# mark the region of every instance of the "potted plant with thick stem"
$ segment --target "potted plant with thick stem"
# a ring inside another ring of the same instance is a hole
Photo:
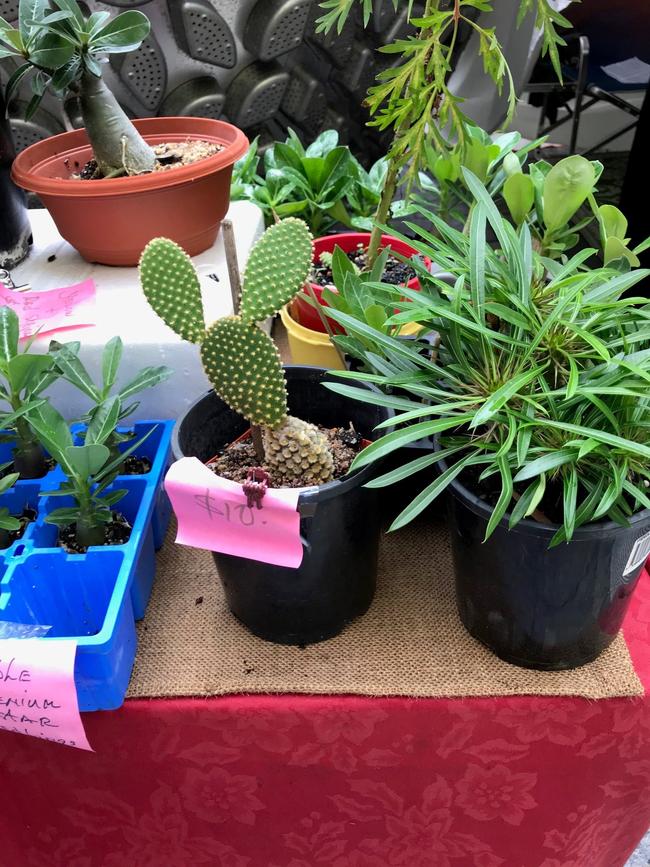
[[[341,480],[337,441],[357,451],[376,423],[388,417],[388,411],[378,406],[352,409],[345,401],[324,399],[319,383],[326,378],[326,370],[310,367],[283,368],[275,344],[257,325],[293,298],[306,278],[311,263],[311,238],[305,224],[290,217],[269,228],[251,252],[245,271],[239,315],[225,317],[206,328],[198,279],[190,261],[177,246],[165,239],[152,240],[141,257],[140,272],[143,290],[154,311],[183,338],[199,344],[203,365],[215,391],[204,396],[179,420],[175,436],[175,457],[196,456],[204,462],[219,454],[216,464],[233,477],[232,456],[241,452],[241,443],[234,443],[250,426],[253,444],[238,465],[245,470],[259,467],[269,475],[271,486],[308,487],[298,497],[304,553],[300,567],[293,569],[215,553],[230,610],[257,636],[280,643],[305,644],[331,637],[367,609],[373,598],[376,578],[379,526],[375,495],[361,487],[369,476],[363,472]]]
[[[10,173],[15,155],[15,149],[10,127],[5,114],[4,100],[0,94],[0,212],[3,216],[0,225],[0,269],[12,269],[27,255],[31,238],[31,232],[24,193],[11,180]]]
[[[245,152],[248,142],[243,133],[225,122],[199,118],[154,118],[131,122],[103,80],[101,62],[106,55],[136,50],[149,33],[149,20],[139,10],[128,10],[111,19],[106,10],[86,14],[75,0],[20,0],[18,28],[0,19],[0,57],[12,57],[19,63],[6,87],[7,104],[18,86],[30,77],[33,94],[26,113],[33,114],[48,86],[63,97],[68,91],[77,95],[86,130],[63,133],[27,148],[15,160],[11,174],[18,185],[37,193],[51,213],[61,233],[87,259],[107,264],[134,265],[148,240],[163,231],[183,245],[193,255],[214,244],[221,220],[227,212],[232,165]]]
[[[351,335],[374,340],[375,351],[364,355],[370,372],[338,374],[406,391],[411,397],[386,395],[385,401],[400,412],[393,421],[397,430],[375,441],[354,460],[353,468],[363,467],[424,435],[436,435],[438,453],[417,459],[370,482],[372,487],[390,485],[436,463],[440,472],[393,521],[394,530],[416,518],[446,488],[451,492],[451,530],[459,614],[469,632],[503,658],[518,665],[548,669],[572,668],[596,658],[614,639],[650,549],[650,450],[647,433],[650,422],[650,341],[647,299],[625,295],[648,271],[632,270],[626,254],[595,269],[586,264],[597,251],[588,249],[557,261],[536,251],[527,219],[516,228],[501,215],[481,182],[466,170],[466,180],[476,199],[467,235],[445,226],[433,212],[428,216],[442,238],[427,232],[415,244],[422,254],[443,253],[456,280],[452,287],[430,278],[419,293],[382,287],[395,296],[394,325],[415,321],[441,334],[437,358],[426,357],[351,315],[336,311],[331,314]],[[559,225],[567,196],[556,197],[555,181],[547,179],[542,206],[548,225]],[[342,383],[327,385],[340,394],[367,401],[366,392]],[[485,239],[488,225],[497,239],[494,248]]]

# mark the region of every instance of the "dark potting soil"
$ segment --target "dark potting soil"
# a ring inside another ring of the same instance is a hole
[[[394,285],[403,285],[416,276],[416,270],[410,265],[402,262],[390,254],[382,277],[382,282]],[[333,276],[331,267],[319,261],[312,266],[312,279],[314,283],[323,287],[333,285]],[[366,266],[367,260],[367,247],[360,244],[357,249],[347,253],[347,257],[362,271]]]
[[[125,460],[120,471],[120,475],[141,475],[150,472],[152,464],[149,458],[145,457],[140,457],[136,455],[130,455]]]
[[[179,167],[188,165],[214,155],[223,150],[223,145],[205,140],[189,139],[183,142],[169,142],[156,145],[153,149],[157,161],[153,171],[157,172],[166,171]],[[76,166],[72,177],[83,180],[92,180],[101,179],[102,175],[98,171],[97,162],[92,158],[82,167]]]
[[[56,462],[53,458],[46,456],[44,461],[45,465],[45,470],[42,475],[37,478],[42,478],[50,472],[56,467]],[[5,476],[15,472],[14,465],[13,461],[0,472],[0,478],[4,478]]]
[[[11,515],[19,520],[21,525],[18,529],[7,531],[8,542],[4,545],[0,545],[0,548],[5,549],[9,547],[23,536],[29,524],[35,520],[37,516],[37,512],[29,507],[26,507],[20,515]]]
[[[122,514],[114,511],[112,513],[113,521],[105,525],[104,545],[118,545],[125,544],[130,537],[132,528],[130,524]],[[82,554],[87,551],[87,547],[78,544],[75,537],[76,531],[76,524],[72,524],[60,529],[58,534],[57,545],[62,548],[68,553],[73,554]]]
[[[485,467],[479,466],[465,467],[458,477],[460,482],[488,505],[492,507],[496,506],[501,491],[500,474],[496,473],[479,482],[479,478]],[[561,482],[547,480],[545,493],[539,505],[530,518],[544,524],[562,524],[564,519],[563,492],[563,486]],[[514,500],[518,499],[525,491],[532,480],[526,481],[514,484]],[[582,487],[578,489],[578,504],[584,499],[587,493]],[[633,502],[631,498],[625,497],[632,508]],[[508,513],[512,511],[514,501],[508,508]],[[605,521],[610,519],[606,518],[599,519]]]
[[[231,443],[211,461],[206,464],[215,474],[236,482],[245,482],[250,468],[260,466],[270,474],[269,487],[305,487],[306,482],[292,482],[273,472],[264,464],[260,465],[252,441],[248,439],[240,442]],[[318,425],[319,430],[326,434],[332,450],[334,461],[334,480],[346,475],[355,456],[362,448],[363,438],[350,427],[329,429]]]

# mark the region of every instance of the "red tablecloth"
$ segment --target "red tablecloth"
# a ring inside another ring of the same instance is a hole
[[[256,695],[207,699],[131,700],[120,711],[83,715],[95,755],[4,732],[0,733],[0,867],[392,867],[620,867],[650,824],[650,698],[591,701],[570,698],[420,699]],[[650,692],[650,580],[644,575],[627,618],[626,632],[637,670]]]

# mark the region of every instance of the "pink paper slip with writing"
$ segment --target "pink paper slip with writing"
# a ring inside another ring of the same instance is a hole
[[[77,644],[73,639],[48,640],[34,639],[1,639],[0,644],[0,729],[19,733],[91,751],[80,716],[74,680],[74,667]]]
[[[44,291],[31,289],[24,292],[13,291],[0,284],[0,305],[9,307],[15,311],[20,321],[20,338],[31,336],[37,332],[44,333],[60,329],[91,325],[95,324],[94,305],[96,293],[95,282],[90,278],[82,282],[66,287]]]
[[[296,569],[302,561],[303,548],[300,536],[300,516],[297,510],[300,489],[268,489],[262,501],[262,509],[249,508],[241,484],[216,476],[195,457],[180,459],[170,467],[165,480],[165,488],[171,500],[178,522],[177,543]]]

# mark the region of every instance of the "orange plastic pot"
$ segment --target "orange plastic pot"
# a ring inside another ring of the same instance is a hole
[[[332,253],[337,245],[346,253],[356,250],[359,245],[367,247],[371,237],[370,233],[359,233],[349,232],[325,236],[315,239],[313,243],[313,262],[317,263],[320,259],[320,255],[325,252]],[[293,310],[298,322],[305,327],[314,331],[327,332],[318,311],[309,300],[310,294],[305,286],[293,302]],[[419,255],[415,249],[403,241],[388,235],[381,235],[380,248],[390,247],[392,251],[406,257],[411,257]],[[312,282],[311,286],[317,301],[324,309],[329,306],[322,295],[324,287]],[[418,278],[414,277],[408,281],[407,287],[419,292],[420,286]],[[341,326],[328,317],[333,333],[345,333]],[[424,264],[428,270],[431,266],[431,260],[424,256]]]
[[[133,121],[135,126],[149,144],[200,139],[225,145],[221,152],[198,162],[166,171],[129,177],[84,181],[72,178],[93,155],[84,129],[52,136],[27,148],[16,157],[12,169],[12,178],[16,184],[37,194],[52,216],[61,235],[88,261],[111,265],[132,266],[137,264],[144,246],[154,237],[161,236],[171,238],[184,248],[189,255],[196,255],[214,244],[222,221],[229,207],[231,174],[234,162],[246,152],[249,143],[244,133],[229,123],[212,119],[187,117],[158,117]]]

